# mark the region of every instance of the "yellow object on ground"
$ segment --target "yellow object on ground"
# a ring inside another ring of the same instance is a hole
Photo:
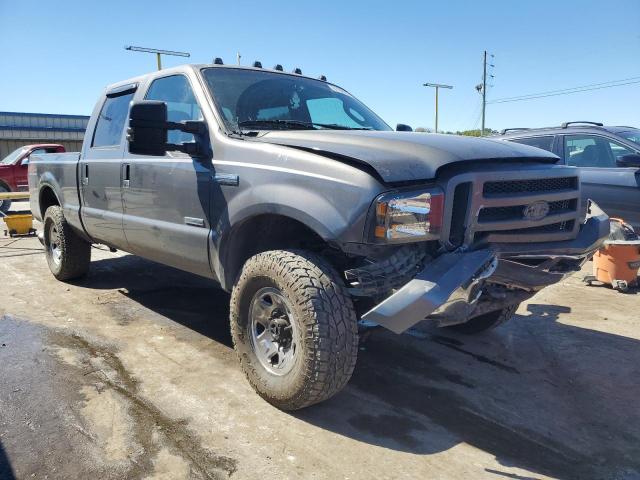
[[[20,213],[16,214],[9,214],[3,218],[4,221],[7,227],[7,230],[10,236],[19,235],[30,235],[33,231],[33,218],[31,213]]]

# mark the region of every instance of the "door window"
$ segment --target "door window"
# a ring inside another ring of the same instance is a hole
[[[120,145],[124,128],[127,118],[129,110],[129,104],[133,96],[133,92],[128,94],[111,97],[107,97],[100,112],[94,134],[92,143],[92,147],[98,147],[115,146]]]
[[[610,140],[608,142],[615,161],[616,161],[623,156],[637,153],[620,144],[614,141]]]
[[[597,135],[570,135],[565,137],[565,156],[568,165],[582,167],[613,168],[617,167],[616,158],[633,152],[618,143]]]
[[[164,101],[167,105],[167,116],[169,121],[178,122],[189,120],[203,120],[202,113],[188,80],[184,75],[174,75],[173,76],[163,77],[153,81],[146,95],[145,99],[149,100]],[[168,142],[176,144],[195,141],[193,134],[171,129],[168,133]]]
[[[514,142],[531,146],[543,149],[551,152],[554,137],[552,134],[547,136],[539,136],[535,137],[521,138],[510,140]]]

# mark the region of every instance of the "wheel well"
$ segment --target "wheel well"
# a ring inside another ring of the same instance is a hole
[[[234,227],[230,233],[221,252],[220,257],[224,271],[224,287],[230,290],[246,260],[261,252],[279,249],[302,249],[319,253],[331,249],[330,245],[313,230],[303,223],[290,217],[274,214],[263,214],[251,218]]]
[[[4,187],[9,191],[11,191],[11,187],[4,181],[0,179],[0,186]]]
[[[60,204],[52,188],[48,187],[44,187],[40,192],[39,201],[39,205],[40,209],[41,217],[44,221],[44,215],[47,209],[51,206],[55,205],[60,206]]]

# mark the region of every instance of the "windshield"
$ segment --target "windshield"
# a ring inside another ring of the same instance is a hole
[[[218,108],[228,128],[235,131],[244,129],[263,130],[288,129],[349,129],[391,130],[389,126],[367,107],[344,90],[323,81],[306,78],[301,76],[232,68],[205,68],[203,74]]]
[[[617,132],[618,135],[626,139],[639,145],[640,147],[640,130],[638,129],[632,129],[630,130],[629,130]]]
[[[15,150],[0,161],[0,164],[6,165],[7,164],[12,164],[27,150],[21,147]]]

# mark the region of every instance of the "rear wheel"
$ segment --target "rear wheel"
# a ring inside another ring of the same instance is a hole
[[[519,306],[519,304],[515,304],[496,311],[489,312],[472,318],[463,324],[452,325],[446,328],[459,333],[468,334],[477,334],[497,327],[511,319]]]
[[[11,204],[11,200],[0,200],[0,210],[2,213],[6,213],[9,211]],[[10,189],[9,189],[5,186],[1,184],[0,185],[0,193],[5,193],[10,192]]]
[[[44,218],[44,242],[47,260],[50,270],[58,280],[66,281],[85,275],[89,268],[91,252],[91,245],[75,233],[64,217],[61,207],[57,206],[51,206],[46,210]]]
[[[330,265],[319,257],[302,251],[270,251],[253,256],[247,261],[233,289],[231,301],[231,329],[234,346],[244,372],[253,388],[266,400],[278,408],[285,410],[299,409],[327,399],[336,393],[348,382],[355,366],[358,342],[356,314],[350,297],[338,275]]]

